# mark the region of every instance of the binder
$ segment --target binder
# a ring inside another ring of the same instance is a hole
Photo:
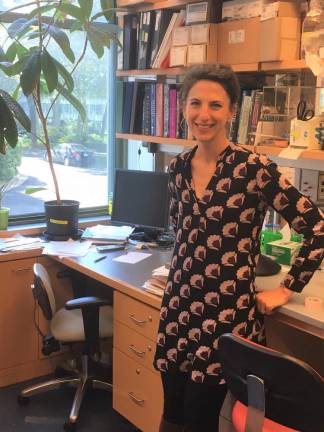
[[[123,41],[123,69],[126,70],[136,69],[137,65],[137,36],[138,18],[138,14],[130,14],[124,16]]]

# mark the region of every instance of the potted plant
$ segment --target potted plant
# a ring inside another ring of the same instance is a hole
[[[65,98],[78,112],[82,122],[86,122],[86,110],[74,94],[74,86],[73,73],[79,67],[86,53],[87,49],[91,48],[99,58],[103,56],[105,49],[110,47],[111,40],[118,42],[116,34],[119,28],[112,23],[114,0],[100,0],[101,9],[99,13],[93,14],[93,0],[38,0],[26,2],[29,7],[34,6],[27,16],[17,19],[7,27],[8,36],[12,41],[6,52],[0,50],[0,68],[9,76],[19,78],[19,87],[25,96],[32,98],[40,124],[42,133],[37,138],[45,147],[56,196],[56,201],[45,202],[45,213],[47,220],[47,233],[50,237],[63,238],[76,235],[78,230],[78,212],[79,202],[71,200],[62,200],[59,188],[58,181],[53,162],[48,124],[49,115],[56,101],[59,96]],[[77,56],[72,50],[69,37],[71,31],[81,31],[84,37],[83,50]],[[51,43],[57,44],[70,64],[70,68],[66,68],[49,50]],[[4,12],[14,12],[26,5],[22,4]],[[45,109],[44,98],[51,99],[49,108]],[[99,22],[98,18],[106,18],[106,23]],[[70,24],[69,30],[65,30],[67,20]]]

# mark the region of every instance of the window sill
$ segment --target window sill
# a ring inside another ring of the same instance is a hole
[[[46,223],[34,223],[32,224],[23,224],[19,225],[9,226],[7,230],[0,230],[0,238],[8,237],[12,236],[16,234],[29,235],[38,235],[43,233],[46,226]],[[90,217],[79,217],[79,228],[83,228],[97,224],[102,223],[106,223],[110,221],[110,216],[92,216]]]

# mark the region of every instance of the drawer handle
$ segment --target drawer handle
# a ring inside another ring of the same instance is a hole
[[[134,315],[133,314],[129,314],[129,318],[133,320],[136,324],[141,324],[139,325],[146,324],[147,321],[145,320],[140,320],[136,319]]]
[[[128,395],[134,402],[141,406],[143,406],[145,402],[145,400],[143,399],[139,399],[134,396],[133,392],[129,392]]]
[[[134,345],[129,345],[128,347],[130,351],[131,351],[136,354],[136,355],[140,357],[144,357],[146,353],[145,351],[138,351],[135,347]]]
[[[11,271],[14,273],[20,273],[32,271],[32,268],[30,267],[26,267],[28,268],[24,268],[14,269]]]

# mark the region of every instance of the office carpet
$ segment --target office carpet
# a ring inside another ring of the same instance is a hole
[[[21,390],[31,384],[44,381],[44,377],[40,379],[17,384],[0,389],[0,432],[59,432],[63,431],[63,425],[69,413],[69,410],[72,405],[74,390],[69,388],[56,390],[30,398],[30,403],[24,407],[17,404],[17,396]],[[105,392],[98,390],[89,390],[81,406],[81,414],[79,419],[77,432],[132,432],[136,431],[135,427],[128,422],[121,416],[117,412],[112,409],[112,397],[110,393]]]

